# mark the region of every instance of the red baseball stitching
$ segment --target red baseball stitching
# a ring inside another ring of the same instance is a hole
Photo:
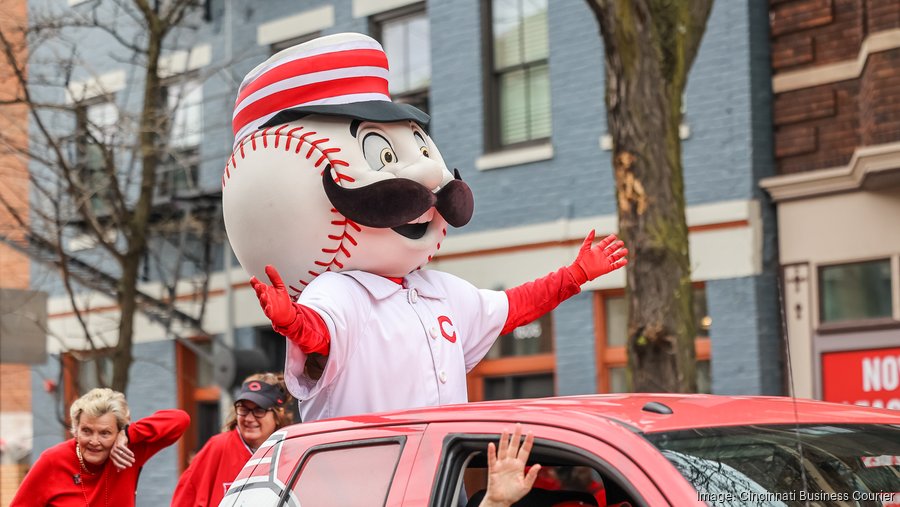
[[[334,156],[342,151],[340,147],[327,145],[331,138],[316,137],[317,131],[306,131],[298,136],[297,132],[304,130],[304,126],[296,126],[285,133],[281,131],[290,125],[282,125],[272,132],[270,128],[259,130],[244,138],[233,152],[225,167],[222,182],[223,192],[232,171],[237,169],[237,155],[242,160],[246,158],[245,147],[249,140],[249,150],[257,151],[257,138],[261,139],[263,149],[268,149],[268,137],[274,137],[273,149],[277,149],[281,140],[284,140],[285,151],[290,151],[292,139],[297,139],[295,154],[299,154],[304,146],[308,145],[309,149],[304,155],[308,161],[314,153],[320,154],[313,165],[317,170],[326,160],[327,162],[320,172],[333,169],[335,174],[334,181],[339,184],[343,181],[354,182],[354,178],[340,172],[338,166],[349,167],[349,163]],[[326,255],[324,259],[314,261],[315,265],[324,268],[321,272],[309,270],[307,273],[314,278],[323,272],[330,271],[334,265],[341,270],[344,266],[337,258],[339,253],[344,255],[349,259],[352,255],[346,242],[353,246],[359,245],[351,231],[361,232],[361,226],[340,214],[335,208],[329,210],[337,217],[329,223],[342,227],[342,233],[338,235],[328,234],[327,239],[338,243],[336,248],[322,248],[321,252]],[[306,287],[312,280],[297,279],[298,283]],[[303,291],[292,285],[287,286],[297,293]]]

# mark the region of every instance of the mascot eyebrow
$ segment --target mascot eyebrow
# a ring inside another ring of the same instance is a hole
[[[351,135],[355,138],[357,138],[359,127],[363,121],[358,119],[353,119],[350,124],[349,129]],[[415,123],[427,134],[429,130],[427,129],[419,123]]]

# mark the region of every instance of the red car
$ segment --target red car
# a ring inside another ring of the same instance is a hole
[[[516,505],[749,506],[900,506],[900,412],[788,398],[691,395],[633,394],[566,397],[474,403],[373,414],[294,425],[275,433],[251,458],[230,488],[220,506],[428,506],[451,507],[477,505],[486,482],[486,445],[518,421],[536,436],[529,462],[542,464],[542,473],[531,492]]]

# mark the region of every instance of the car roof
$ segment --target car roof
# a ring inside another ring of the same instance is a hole
[[[620,395],[591,395],[493,401],[431,407],[361,415],[297,424],[285,428],[288,438],[308,434],[387,425],[420,424],[444,422],[485,421],[515,422],[551,425],[574,429],[589,428],[599,420],[612,421],[644,433],[653,433],[698,428],[755,425],[801,424],[867,424],[876,423],[900,425],[900,411],[785,397],[741,396],[726,396],[691,394],[624,394]]]

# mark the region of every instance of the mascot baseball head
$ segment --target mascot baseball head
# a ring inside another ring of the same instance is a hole
[[[456,171],[451,174],[427,131],[429,116],[412,106],[392,102],[388,92],[388,62],[380,43],[363,34],[345,33],[322,37],[279,52],[250,72],[241,83],[233,116],[234,148],[223,175],[223,213],[229,240],[241,264],[253,276],[261,277],[267,264],[275,265],[294,297],[318,275],[326,271],[362,270],[385,276],[401,277],[429,262],[446,234],[447,226],[461,227],[471,219],[474,205],[472,193]]]

